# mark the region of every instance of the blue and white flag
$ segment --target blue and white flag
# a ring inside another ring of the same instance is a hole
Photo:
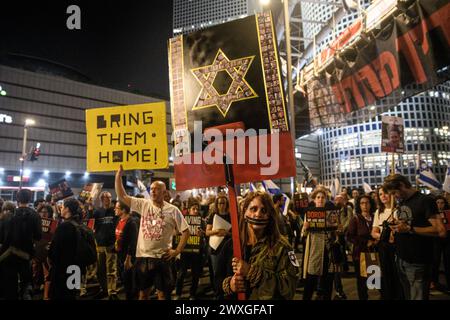
[[[256,192],[257,190],[257,189],[253,183],[250,183],[250,187],[249,188],[250,192]]]
[[[269,193],[273,195],[278,194],[282,194],[281,189],[271,180],[264,180],[262,183],[265,190]]]
[[[282,193],[281,189],[271,180],[265,180],[261,183],[266,191],[267,192],[273,196],[278,194],[282,194],[285,201],[283,207],[280,208],[280,210],[285,216],[287,213],[290,200],[288,196],[286,194]]]
[[[443,190],[448,193],[450,193],[450,161],[449,159],[447,166],[447,171],[445,179],[443,186]]]
[[[420,167],[418,171],[418,181],[424,185],[432,190],[441,190],[443,185],[439,182],[429,166],[427,164],[425,161],[421,161]]]

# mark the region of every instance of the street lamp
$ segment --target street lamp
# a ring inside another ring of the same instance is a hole
[[[23,185],[24,165],[27,155],[26,149],[27,135],[28,131],[28,127],[31,126],[35,125],[35,121],[32,119],[27,119],[25,120],[24,129],[23,142],[21,159],[19,159],[21,163],[20,178],[19,190],[21,190]]]
[[[282,0],[283,4],[284,13],[285,35],[286,56],[287,68],[287,75],[286,73],[288,84],[288,103],[289,111],[291,115],[290,120],[291,134],[293,146],[293,149],[295,149],[295,113],[293,88],[292,75],[292,63],[291,40],[290,32],[289,9],[289,0]],[[291,191],[293,196],[295,190],[295,182],[296,172],[294,177],[291,178]],[[260,0],[260,4],[264,6],[269,4],[270,0]],[[295,150],[294,152],[294,160],[295,158]]]

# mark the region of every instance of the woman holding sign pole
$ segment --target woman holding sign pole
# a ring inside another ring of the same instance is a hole
[[[333,249],[337,239],[336,231],[314,231],[310,230],[310,222],[305,220],[302,232],[306,239],[303,269],[303,276],[305,280],[305,284],[303,300],[311,300],[320,280],[321,292],[320,292],[322,300],[331,300],[334,279],[338,266],[336,262]],[[311,197],[314,203],[314,207],[308,209],[321,208],[325,208],[328,197],[328,192],[322,188],[316,188]]]
[[[297,272],[299,265],[294,252],[286,237],[281,235],[277,223],[277,214],[270,195],[264,192],[251,192],[245,197],[243,208],[239,221],[240,240],[243,254],[243,259],[234,258],[228,260],[227,266],[232,266],[232,274],[223,281],[223,289],[226,295],[233,295],[238,292],[245,292],[248,300],[289,300],[294,298],[297,282]],[[227,256],[232,255],[232,241],[230,238],[225,245],[223,252],[228,252]]]

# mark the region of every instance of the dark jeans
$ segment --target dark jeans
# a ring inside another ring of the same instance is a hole
[[[210,255],[211,261],[211,265],[213,270],[214,284],[213,289],[214,287],[215,298],[218,300],[222,300],[224,299],[224,295],[222,287],[222,283],[226,276],[226,266],[221,265],[220,260],[221,262],[221,258],[219,254],[212,254]]]
[[[334,277],[334,283],[336,292],[342,295],[344,292],[343,288],[341,272],[335,272]]]
[[[67,284],[68,276],[66,267],[60,267],[52,266],[50,273],[50,288],[49,292],[50,300],[76,300],[78,293],[78,289],[68,289]]]
[[[343,253],[343,259],[342,263],[343,269],[344,272],[348,272],[349,268],[348,262],[348,258],[346,253],[347,245],[346,239],[344,234],[339,234],[338,237],[338,243],[340,244],[342,253]]]
[[[403,300],[403,292],[399,278],[395,261],[395,248],[393,244],[382,242],[378,243],[378,250],[380,261],[380,267],[382,276],[381,279],[381,296],[382,300]]]
[[[187,253],[181,255],[180,268],[177,275],[176,288],[176,294],[181,296],[184,283],[184,280],[188,269],[191,268],[192,281],[190,289],[190,297],[195,297],[196,296],[199,279],[201,275],[203,263],[201,254],[191,254]]]
[[[356,276],[358,296],[359,300],[368,300],[368,296],[367,279],[366,277],[361,277],[360,272],[360,261],[355,259],[354,264]]]
[[[423,264],[411,263],[407,262],[396,256],[396,262],[398,270],[399,278],[404,292],[404,296],[406,300],[429,300],[429,291],[431,276],[431,265]]]
[[[0,279],[2,283],[3,291],[3,298],[9,300],[15,300],[20,299],[31,300],[32,280],[32,274],[31,261],[20,258],[14,255],[11,255],[2,262],[1,272]],[[19,279],[20,281],[20,293],[19,290]]]
[[[441,258],[443,257],[443,262],[444,266],[446,283],[449,290],[450,288],[450,237],[447,233],[447,238],[443,239],[438,238],[434,239],[433,262],[431,278],[431,281],[435,283],[439,283],[439,270],[441,262]]]

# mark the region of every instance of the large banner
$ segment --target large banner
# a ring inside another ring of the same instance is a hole
[[[324,127],[333,127],[351,124],[355,116],[370,118],[393,107],[406,98],[450,79],[450,49],[450,4],[448,0],[416,0],[405,10],[398,10],[383,23],[381,29],[374,29],[363,35],[352,45],[335,55],[331,63],[306,82],[306,89],[312,130]]]
[[[226,154],[227,162],[233,164],[235,184],[268,179],[295,176],[295,163],[281,76],[272,17],[269,12],[234,21],[174,38],[169,40],[169,56],[171,103],[174,145],[174,159],[177,190],[217,186],[225,184],[225,173],[222,154]]]
[[[86,110],[87,148],[87,172],[116,171],[121,163],[124,170],[145,169],[159,169],[168,167],[168,146],[166,128],[166,109],[164,101],[139,105],[91,109]]]

